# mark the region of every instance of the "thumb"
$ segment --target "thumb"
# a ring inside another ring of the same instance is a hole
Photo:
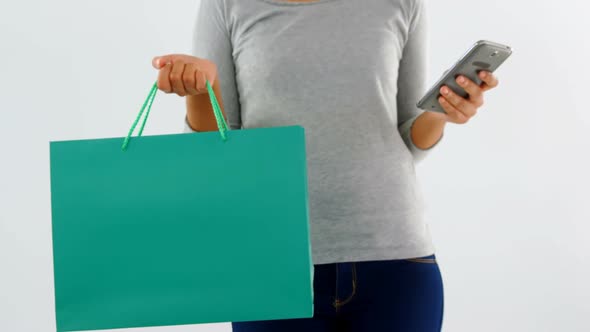
[[[173,56],[171,55],[167,55],[165,56],[157,56],[153,58],[152,62],[152,66],[156,69],[160,69],[166,65],[168,63],[172,63],[173,59]]]

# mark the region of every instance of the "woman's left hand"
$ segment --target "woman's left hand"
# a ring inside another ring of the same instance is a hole
[[[463,124],[469,121],[469,119],[476,115],[477,111],[484,103],[484,92],[497,87],[499,83],[497,78],[490,71],[482,71],[478,74],[483,83],[478,85],[467,77],[461,75],[456,78],[456,82],[469,94],[466,99],[458,95],[445,85],[440,89],[441,95],[438,100],[442,107],[446,112],[446,114],[441,114],[447,122],[459,124]]]

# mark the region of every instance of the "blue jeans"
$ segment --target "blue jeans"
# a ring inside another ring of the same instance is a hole
[[[291,319],[241,322],[232,322],[233,332],[330,332],[383,332],[387,331],[404,332],[437,332],[441,330],[443,314],[443,282],[435,255],[411,259],[349,262],[314,265],[314,318]]]

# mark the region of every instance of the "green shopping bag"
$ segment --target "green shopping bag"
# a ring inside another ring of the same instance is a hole
[[[304,129],[300,126],[228,130],[211,86],[207,81],[207,86],[220,131],[140,137],[157,89],[154,85],[127,137],[50,142],[50,162],[55,301],[57,331],[86,330],[313,317],[313,268],[309,236],[306,161]],[[146,109],[139,135],[130,139],[133,130]]]

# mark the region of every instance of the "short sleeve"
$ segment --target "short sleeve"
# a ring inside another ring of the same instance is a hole
[[[398,81],[397,109],[398,127],[401,136],[407,146],[412,154],[416,163],[424,159],[433,148],[442,140],[442,136],[434,145],[427,149],[422,149],[415,145],[411,137],[411,129],[415,121],[424,111],[418,108],[416,104],[426,89],[426,83],[428,67],[429,41],[426,5],[425,0],[410,0],[413,7],[409,21],[409,27],[407,36],[399,66]]]
[[[241,129],[241,120],[233,57],[233,50],[231,40],[230,30],[226,19],[227,15],[226,11],[225,0],[200,0],[193,29],[192,40],[192,55],[197,57],[206,59],[215,63],[217,67],[220,86],[224,109],[230,129]],[[189,126],[185,115],[184,124],[184,132],[192,132],[196,131]]]

